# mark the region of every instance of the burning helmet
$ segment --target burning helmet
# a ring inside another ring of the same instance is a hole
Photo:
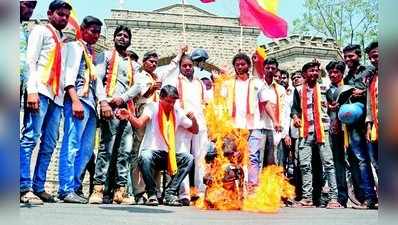
[[[193,61],[206,61],[209,57],[207,52],[202,48],[198,48],[196,49],[191,53],[191,57]]]
[[[341,106],[338,113],[338,117],[341,122],[348,124],[353,124],[357,122],[363,116],[364,112],[364,108],[365,108],[363,104],[359,102],[354,102],[356,103],[345,104],[341,105]]]

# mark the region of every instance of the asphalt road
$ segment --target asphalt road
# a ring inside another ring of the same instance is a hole
[[[215,211],[201,210],[194,207],[174,207],[162,206],[154,207],[130,205],[132,206],[116,205],[83,205],[73,204],[57,203],[55,204],[46,204],[43,206],[29,207],[21,206],[20,211],[20,220],[18,224],[25,225],[114,225],[135,224],[144,225],[148,224],[153,225],[197,225],[206,224],[217,225],[221,224],[236,225],[268,224],[277,225],[366,225],[371,225],[378,224],[378,211],[374,210],[337,209],[311,208],[282,208],[277,214],[266,214],[237,211]]]

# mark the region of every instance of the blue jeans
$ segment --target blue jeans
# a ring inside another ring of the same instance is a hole
[[[141,170],[146,187],[146,191],[148,196],[156,195],[156,182],[154,176],[156,170],[167,170],[167,162],[168,154],[166,151],[158,150],[146,150],[148,149],[141,151],[139,158],[139,166]],[[176,156],[177,165],[178,169],[176,174],[172,178],[165,190],[165,195],[168,196],[172,195],[177,196],[181,184],[184,179],[188,174],[193,164],[193,156],[188,153],[177,153]]]
[[[81,121],[73,115],[72,107],[72,103],[70,99],[66,99],[64,105],[64,115],[65,119],[64,126],[64,134],[59,157],[59,189],[58,193],[61,198],[65,197],[66,195],[79,189],[81,182],[80,178],[85,168],[93,153],[94,143],[96,128],[96,122],[97,118],[94,109],[84,102],[81,102],[84,110],[84,117]]]
[[[374,187],[375,186],[370,165],[370,160],[366,142],[365,137],[364,129],[360,128],[362,127],[347,126],[349,132],[350,140],[350,144],[349,149],[353,154],[358,161],[358,165],[359,167],[361,180],[360,187],[363,191],[365,196],[365,200],[369,200],[373,201],[377,199],[376,194]]]
[[[23,123],[22,136],[20,140],[20,191],[23,192],[31,190],[38,192],[43,192],[46,179],[46,175],[52,154],[55,148],[59,133],[59,127],[62,111],[62,107],[57,105],[49,98],[43,95],[39,94],[40,103],[39,112],[36,113],[25,110]],[[32,153],[40,137],[41,141],[33,177],[33,186],[32,181],[30,174],[30,165]]]

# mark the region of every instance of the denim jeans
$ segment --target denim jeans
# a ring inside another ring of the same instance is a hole
[[[62,107],[53,103],[55,102],[43,95],[39,94],[40,103],[39,108],[39,112],[32,112],[25,109],[22,132],[22,136],[20,140],[20,191],[22,192],[32,190],[36,192],[43,192],[48,167],[51,160],[52,154],[55,148],[59,133],[59,127],[62,111]],[[32,152],[39,140],[40,137],[40,143],[39,150],[33,177],[33,186],[30,172]]]
[[[80,178],[85,168],[93,153],[94,143],[96,128],[96,122],[97,118],[94,109],[84,102],[81,102],[84,110],[84,118],[81,120],[73,116],[72,103],[70,99],[66,99],[64,105],[64,134],[59,157],[59,188],[58,193],[61,198],[66,196],[66,195],[79,189],[81,182]]]
[[[108,171],[110,167],[112,155],[115,155],[116,163],[115,179],[114,181],[116,186],[121,187],[126,187],[128,182],[128,178],[130,171],[130,167],[131,155],[133,140],[133,130],[130,123],[126,121],[121,121],[115,118],[109,121],[100,120],[101,138],[97,156],[95,171],[94,182],[95,185],[104,185],[107,179]]]
[[[311,133],[309,133],[307,138],[301,138],[300,140],[298,153],[299,155],[300,167],[302,175],[302,184],[303,198],[308,199],[312,199],[313,185],[313,179],[312,160],[312,154],[313,148],[316,148],[319,152],[322,164],[330,189],[329,195],[331,199],[337,200],[337,189],[335,173],[335,167],[334,167],[332,151],[330,147],[329,138],[327,134],[325,137],[325,143],[317,145],[315,135],[312,131]]]
[[[376,171],[377,177],[379,177],[379,173],[378,156],[378,142],[379,141],[375,142],[368,143],[368,150],[371,163],[375,169]]]
[[[343,132],[338,134],[330,134],[330,142],[333,155],[333,159],[335,167],[336,178],[338,193],[338,200],[340,204],[345,205],[347,204],[348,198],[348,190],[346,174],[346,153],[344,147],[344,136]]]
[[[350,144],[349,149],[353,154],[353,155],[358,161],[358,165],[359,167],[361,180],[360,187],[363,191],[365,200],[369,200],[373,201],[377,199],[375,190],[374,189],[375,185],[373,175],[371,170],[369,153],[367,147],[364,130],[361,126],[347,126],[350,138]]]
[[[154,175],[156,170],[167,170],[167,162],[168,154],[166,151],[158,150],[150,150],[146,149],[141,151],[139,158],[139,166],[141,170],[146,187],[146,191],[148,196],[156,195],[156,183]],[[181,184],[184,179],[188,174],[193,164],[193,156],[188,153],[176,153],[177,165],[178,169],[176,175],[172,176],[170,181],[165,190],[165,195],[168,196],[172,195],[174,196],[178,196],[178,192]]]

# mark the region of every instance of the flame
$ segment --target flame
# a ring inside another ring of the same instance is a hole
[[[233,125],[232,117],[228,111],[225,97],[221,96],[221,86],[223,82],[229,79],[233,79],[233,76],[223,75],[214,80],[214,99],[208,103],[204,111],[207,123],[209,139],[213,142],[216,156],[211,163],[206,164],[206,174],[204,178],[206,186],[205,196],[200,198],[195,202],[195,206],[202,209],[231,210],[242,210],[256,212],[276,212],[280,208],[281,202],[281,198],[291,198],[294,194],[294,187],[289,184],[282,174],[283,169],[280,167],[272,166],[262,171],[259,181],[259,186],[255,190],[254,194],[248,195],[246,189],[242,175],[241,181],[231,180],[227,179],[230,171],[247,171],[248,159],[248,139],[249,131],[242,129],[235,129]],[[224,149],[227,145],[235,149],[237,154],[228,155],[224,155]]]
[[[279,166],[274,165],[264,168],[259,178],[259,186],[255,189],[255,193],[246,197],[244,201],[243,206],[244,211],[258,212],[269,213],[273,213],[278,212],[283,198],[288,199],[294,198],[295,194],[295,190],[294,188],[283,175],[283,168]]]

